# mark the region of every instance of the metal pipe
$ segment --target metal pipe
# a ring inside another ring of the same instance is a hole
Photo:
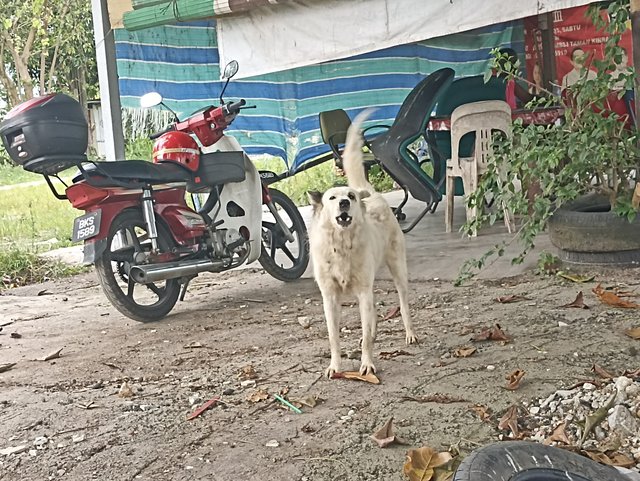
[[[210,260],[195,260],[193,261],[187,261],[149,265],[142,265],[134,266],[130,269],[129,274],[134,281],[143,284],[151,283],[163,280],[196,275],[202,272],[209,271],[218,271],[229,263],[221,260],[215,262]]]

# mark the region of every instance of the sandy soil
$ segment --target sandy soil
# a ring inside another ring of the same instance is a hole
[[[482,281],[459,289],[441,281],[412,281],[410,299],[420,345],[406,347],[400,318],[381,320],[397,302],[391,281],[377,282],[378,311],[381,319],[375,353],[403,350],[406,354],[376,360],[381,384],[375,385],[357,381],[325,379],[322,374],[328,363],[328,345],[319,292],[309,278],[286,286],[257,270],[244,270],[221,275],[201,276],[193,282],[187,297],[164,321],[141,325],[122,316],[107,303],[93,274],[4,292],[0,300],[0,362],[17,364],[0,376],[0,449],[25,446],[20,454],[0,455],[0,478],[7,480],[238,480],[401,480],[406,450],[426,445],[442,450],[456,443],[465,452],[498,439],[497,421],[512,403],[543,398],[556,390],[594,376],[590,370],[594,362],[616,372],[639,368],[638,342],[624,335],[624,329],[640,325],[638,309],[615,309],[602,304],[591,291],[596,283],[578,284],[555,277],[538,277],[531,274],[495,281]],[[358,369],[359,322],[355,302],[345,303],[342,339],[345,369]],[[640,270],[592,271],[604,287],[621,286],[640,291]],[[298,415],[270,399],[254,402],[260,389],[290,399],[317,398],[318,404]],[[393,416],[396,434],[409,444],[379,448],[368,437]],[[511,338],[511,342],[469,342],[482,328],[498,323]],[[456,403],[422,403],[406,399],[436,393],[464,398]],[[518,390],[505,390],[505,376],[518,368],[527,372]],[[192,421],[185,419],[195,408],[216,395],[222,400]],[[483,422],[468,406],[483,404],[493,412],[490,422]],[[558,307],[574,300],[580,289],[590,310]],[[465,359],[451,355],[457,347],[474,344],[478,352]],[[515,303],[497,303],[496,297],[518,295],[529,298]],[[119,397],[118,391],[126,380],[134,397]],[[62,347],[61,357],[48,361],[41,360]],[[255,386],[243,381],[251,372],[255,370]]]

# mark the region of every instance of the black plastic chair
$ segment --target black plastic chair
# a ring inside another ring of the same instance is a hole
[[[346,112],[342,109],[333,109],[335,110],[323,111],[319,113],[320,132],[323,140],[330,148],[333,155],[336,168],[343,169],[342,152],[346,140],[347,132],[352,123],[350,118]],[[377,162],[371,153],[364,152],[364,160],[365,172],[368,178],[369,169]],[[380,128],[388,129],[389,125],[372,125],[364,130],[363,134],[366,134],[370,130]]]
[[[368,144],[376,159],[382,167],[404,190],[405,196],[402,202],[395,210],[396,216],[400,218],[402,208],[407,203],[409,192],[416,199],[427,203],[426,207],[410,225],[402,230],[406,233],[411,231],[420,220],[429,212],[433,212],[442,198],[438,184],[421,168],[417,156],[408,148],[414,141],[424,134],[429,118],[440,95],[451,83],[454,77],[454,71],[449,68],[443,68],[432,73],[418,83],[405,99],[392,125],[387,132],[381,134],[371,140]]]

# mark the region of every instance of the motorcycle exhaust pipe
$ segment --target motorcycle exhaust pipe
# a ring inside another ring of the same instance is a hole
[[[217,271],[225,266],[225,262],[221,261],[214,262],[209,260],[193,260],[183,262],[167,263],[152,265],[141,265],[135,266],[130,269],[129,274],[134,281],[138,283],[145,284],[186,276],[192,276],[207,271]]]

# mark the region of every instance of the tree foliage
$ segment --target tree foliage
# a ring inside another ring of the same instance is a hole
[[[0,68],[0,97],[9,108],[35,95],[55,91],[65,91],[83,101],[96,95],[98,87],[92,24],[91,3],[87,0],[3,0],[0,4],[0,57],[4,68]]]

